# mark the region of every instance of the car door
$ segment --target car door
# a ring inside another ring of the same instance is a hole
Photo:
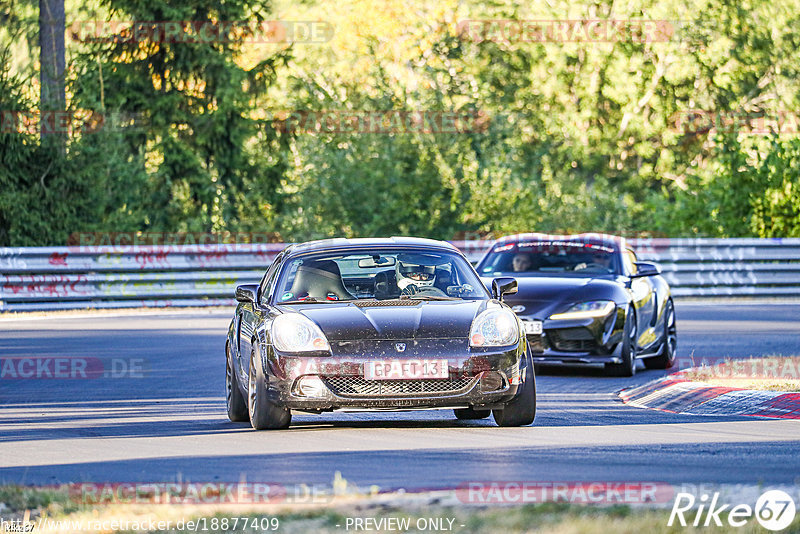
[[[633,278],[637,271],[636,263],[637,259],[635,254],[632,250],[628,249],[623,252],[623,262],[626,273],[630,278],[630,286],[633,296],[633,300],[637,315],[637,325],[638,347],[645,350],[657,340],[654,327],[657,306],[655,289],[650,277]]]
[[[259,303],[255,304],[251,303],[244,303],[240,311],[240,323],[238,328],[239,344],[239,366],[242,379],[246,380],[249,374],[250,362],[250,356],[252,348],[252,340],[258,325],[262,319],[262,303],[268,300],[280,267],[282,256],[279,255],[270,267],[260,283],[259,298]]]

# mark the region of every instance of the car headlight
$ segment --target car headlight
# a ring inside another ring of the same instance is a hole
[[[508,309],[500,308],[502,309],[493,309],[484,311],[475,318],[472,325],[470,333],[470,345],[474,347],[503,346],[507,346],[516,343],[519,338],[519,328],[516,316]]]
[[[574,319],[595,318],[605,317],[614,310],[616,304],[612,301],[600,300],[598,301],[592,301],[575,304],[566,311],[562,313],[558,313],[550,316],[549,319],[554,320]]]
[[[320,329],[314,322],[302,315],[295,313],[289,313],[278,316],[274,319],[271,326],[271,336],[275,349],[284,352],[313,352],[330,351],[330,346],[328,341]]]

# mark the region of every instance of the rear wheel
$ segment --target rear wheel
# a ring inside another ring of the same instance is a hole
[[[470,420],[483,419],[489,416],[492,411],[487,409],[485,410],[475,409],[470,407],[470,408],[459,409],[455,409],[454,413],[457,419],[464,420]]]
[[[502,427],[509,427],[530,425],[534,421],[536,412],[536,393],[534,369],[530,356],[526,354],[525,361],[525,379],[514,398],[504,405],[503,409],[493,409],[493,416],[496,423]]]
[[[672,300],[668,300],[665,307],[664,340],[661,350],[657,356],[643,360],[647,369],[667,369],[672,367],[675,363],[677,344],[677,338],[676,319],[674,305]]]
[[[252,349],[250,364],[248,398],[249,416],[252,427],[257,430],[276,429],[288,428],[291,421],[291,412],[288,408],[280,406],[271,401],[267,397],[266,381],[260,359],[255,348]]]
[[[239,422],[248,421],[249,417],[247,405],[239,387],[235,371],[232,365],[232,356],[228,345],[226,343],[226,403],[228,416],[231,422]]]
[[[627,314],[623,334],[622,345],[620,351],[620,356],[623,362],[616,364],[607,364],[606,368],[611,376],[626,377],[634,376],[636,371],[636,363],[637,331],[635,316],[633,312]]]

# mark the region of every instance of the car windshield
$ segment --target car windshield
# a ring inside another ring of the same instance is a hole
[[[273,301],[277,303],[327,302],[336,301],[401,299],[426,300],[483,300],[491,297],[470,265],[459,254],[421,249],[417,250],[373,249],[346,253],[336,252],[301,256],[285,261],[275,291]]]
[[[543,240],[500,244],[496,245],[479,266],[480,276],[491,276],[510,273],[516,276],[558,274],[590,276],[609,274],[617,274],[621,272],[618,257],[613,248],[601,244],[572,241]]]

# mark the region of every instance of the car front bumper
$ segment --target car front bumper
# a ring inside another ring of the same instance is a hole
[[[542,335],[528,335],[527,339],[532,352],[533,360],[535,364],[570,365],[617,363],[622,361],[617,350],[622,338],[625,321],[625,310],[618,306],[616,312],[601,318],[566,320],[544,320]],[[523,316],[522,320],[531,320]]]
[[[487,409],[501,405],[514,397],[525,370],[523,365],[524,343],[497,351],[469,349],[464,339],[445,340],[411,340],[331,342],[332,356],[308,356],[286,355],[274,351],[272,346],[262,347],[268,387],[266,392],[272,401],[294,410],[316,412],[339,410],[401,410],[474,407]],[[447,360],[449,377],[436,379],[366,380],[363,374],[366,361],[422,360],[423,359]],[[403,353],[398,353],[394,346],[400,341],[408,347]],[[314,383],[312,388],[300,387],[304,383]]]

